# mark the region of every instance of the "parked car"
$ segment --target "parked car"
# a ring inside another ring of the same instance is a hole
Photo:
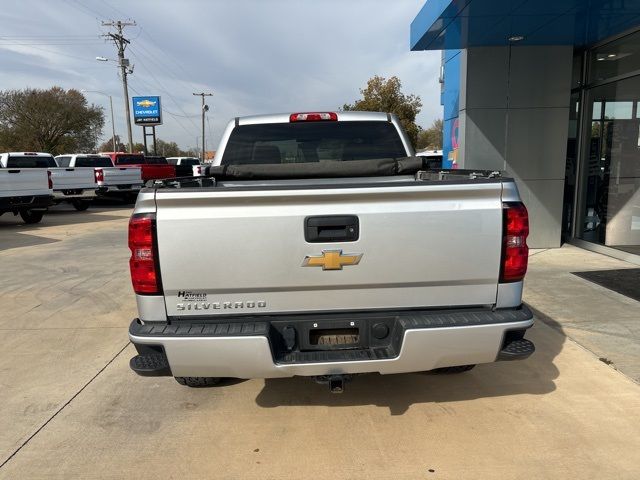
[[[53,204],[53,196],[51,176],[46,167],[47,161],[39,157],[35,157],[27,152],[0,153],[0,215],[7,213],[19,214],[25,223],[31,224],[40,222],[48,207]]]
[[[55,160],[59,167],[69,167],[73,168],[80,167],[93,168],[97,189],[98,196],[111,197],[117,197],[127,201],[134,201],[139,191],[143,184],[140,167],[114,167],[110,158],[106,155],[88,154],[67,154],[57,156],[56,155]]]
[[[168,157],[167,159],[168,163],[176,167],[176,177],[192,176],[197,174],[198,171],[199,170],[193,167],[201,166],[200,159],[193,157]],[[200,168],[200,174],[202,174],[202,168]]]
[[[109,152],[102,152],[101,155],[107,156],[112,160],[113,166],[120,167],[128,166],[141,168],[141,174],[143,182],[151,180],[171,178],[175,177],[175,166],[167,164],[166,159],[160,160],[165,157],[159,157],[157,161],[152,157],[146,157],[141,153]]]
[[[528,217],[514,181],[491,172],[426,172],[395,115],[373,112],[312,112],[238,118],[229,123],[208,177],[168,180],[141,191],[129,225],[130,269],[139,315],[130,325],[129,337],[138,352],[129,365],[140,375],[172,375],[184,386],[214,385],[221,377],[258,378],[309,376],[330,384],[331,391],[340,392],[350,375],[369,372],[388,374],[442,369],[452,373],[465,371],[480,363],[527,358],[535,349],[524,333],[533,323],[533,315],[520,299],[528,260]],[[205,249],[185,249],[184,245],[210,245]]]
[[[92,168],[59,168],[53,156],[47,153],[27,152],[4,153],[2,158],[7,155],[8,163],[20,168],[46,168],[50,173],[53,189],[53,203],[70,202],[76,210],[82,211],[88,208],[92,199],[96,197],[96,182]]]

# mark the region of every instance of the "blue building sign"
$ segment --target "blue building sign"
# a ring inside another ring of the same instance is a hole
[[[161,107],[160,96],[139,96],[137,97],[132,97],[134,122],[137,125],[145,125],[150,126],[162,124]]]

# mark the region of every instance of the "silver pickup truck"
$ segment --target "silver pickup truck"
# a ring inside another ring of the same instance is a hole
[[[372,372],[387,374],[422,371],[463,372],[480,363],[527,358],[535,348],[524,336],[534,319],[521,297],[528,256],[528,218],[514,181],[494,172],[424,171],[424,160],[413,156],[413,150],[395,115],[370,112],[316,112],[235,118],[224,132],[214,164],[203,177],[159,181],[141,191],[129,225],[130,269],[139,315],[130,325],[129,337],[138,352],[129,365],[139,375],[168,375],[189,386],[211,385],[226,377],[253,378],[308,376],[329,384],[331,391],[340,392],[352,374]],[[186,244],[207,248],[187,249]]]

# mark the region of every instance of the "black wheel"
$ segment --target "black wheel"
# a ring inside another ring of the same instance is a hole
[[[463,365],[461,366],[444,367],[432,370],[430,373],[439,374],[457,374],[466,372],[472,370],[476,365]]]
[[[182,385],[195,388],[214,386],[220,383],[221,378],[217,377],[174,377],[177,382]]]
[[[27,224],[35,224],[40,222],[45,212],[41,211],[26,210],[22,210],[19,212],[23,221]]]
[[[78,211],[84,211],[88,209],[90,204],[89,201],[83,200],[71,200],[71,203],[74,208]]]

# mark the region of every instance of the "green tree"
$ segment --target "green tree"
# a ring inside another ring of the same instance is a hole
[[[436,119],[429,128],[419,131],[416,147],[420,149],[438,150],[442,149],[443,141],[443,119]]]
[[[54,154],[95,151],[104,123],[104,116],[102,108],[93,104],[89,105],[83,94],[74,89],[65,90],[59,87],[53,87],[47,90],[39,89],[32,89],[0,91],[0,151],[40,151]]]
[[[113,137],[106,140],[97,147],[97,152],[108,152],[113,151],[113,140],[112,142]],[[121,140],[119,135],[115,135],[116,145],[116,151],[121,152],[126,152],[126,146]]]
[[[363,98],[353,102],[352,104],[344,104],[342,108],[346,111],[377,111],[395,113],[412,141],[413,145],[417,144],[418,135],[420,128],[415,122],[416,117],[421,110],[422,104],[420,97],[413,94],[404,94],[401,90],[401,81],[395,76],[388,79],[376,75],[368,80],[366,88],[359,90]]]
[[[144,153],[144,144],[139,142],[134,142],[133,145],[132,152],[135,153]],[[149,150],[149,154],[153,154],[152,148],[153,144],[148,144]],[[127,144],[124,151],[128,151],[128,144]]]

